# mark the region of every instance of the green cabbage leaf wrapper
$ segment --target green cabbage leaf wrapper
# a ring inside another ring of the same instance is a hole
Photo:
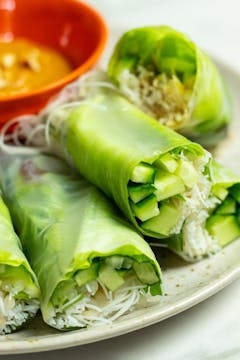
[[[135,305],[142,301],[156,301],[161,293],[161,274],[159,266],[153,253],[147,242],[122,218],[112,204],[94,187],[83,179],[73,175],[71,170],[60,160],[52,157],[42,155],[33,157],[18,158],[14,159],[6,157],[2,181],[5,197],[13,217],[15,225],[21,237],[24,249],[38,278],[42,293],[41,308],[43,319],[50,325],[61,330],[83,327],[97,322],[104,323],[110,323],[122,314],[133,309]]]
[[[110,78],[130,100],[152,115],[162,123],[205,145],[211,145],[225,134],[225,129],[232,116],[232,105],[228,90],[217,68],[207,55],[186,36],[170,27],[166,26],[152,26],[133,29],[125,33],[118,42],[110,59],[108,67],[108,74]]]
[[[239,236],[239,227],[237,222],[238,204],[238,199],[232,195],[232,191],[228,191],[235,183],[239,183],[239,177],[220,166],[212,163],[211,155],[198,144],[192,142],[169,128],[158,123],[151,117],[140,110],[126,99],[113,90],[103,90],[77,105],[68,104],[67,110],[60,107],[51,114],[51,120],[49,126],[49,136],[51,149],[74,165],[82,175],[99,188],[110,198],[114,200],[123,213],[142,234],[157,239],[159,244],[165,244],[184,257],[191,260],[198,259],[216,252]],[[209,225],[208,220],[217,213],[223,202],[225,211],[221,207],[219,216],[212,219]],[[230,211],[226,205],[230,200],[232,205]],[[221,234],[230,233],[223,239]]]
[[[40,292],[37,280],[22,250],[20,241],[14,230],[8,209],[7,208],[1,197],[0,198],[0,299],[1,304],[0,311],[0,334],[10,333],[22,327],[29,320],[34,317],[39,307],[39,302]]]

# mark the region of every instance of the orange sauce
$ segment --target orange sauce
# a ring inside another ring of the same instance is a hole
[[[36,89],[55,81],[61,78],[72,70],[72,66],[64,56],[59,52],[51,48],[39,45],[25,39],[16,39],[11,42],[0,42],[0,97],[13,95],[27,92],[30,90]]]

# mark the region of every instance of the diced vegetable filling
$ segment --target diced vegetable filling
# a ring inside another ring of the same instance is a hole
[[[30,275],[25,274],[24,270],[20,267],[16,268],[6,265],[0,265],[0,334],[6,334],[16,330],[35,315],[39,307],[38,294],[35,287],[30,285],[31,281],[29,278],[28,281],[29,286],[26,289],[25,284],[27,282],[23,281]]]
[[[191,119],[192,106],[191,101],[196,75],[196,54],[194,48],[186,41],[177,37],[173,34],[168,33],[160,40],[156,41],[156,46],[147,51],[143,57],[141,53],[134,57],[134,51],[129,50],[125,56],[121,57],[115,65],[120,89],[125,96],[144,111],[155,118],[161,123],[171,128],[178,129],[184,127]],[[122,49],[125,49],[123,39]],[[114,70],[110,70],[114,73],[111,76],[115,75]],[[122,54],[120,45],[120,54]],[[128,62],[127,59],[133,60]],[[140,44],[136,43],[136,47]],[[136,39],[138,38],[136,33]]]
[[[147,262],[138,263],[135,259],[118,255],[113,255],[106,258],[94,260],[91,267],[78,271],[73,278],[63,281],[58,285],[53,294],[51,300],[54,309],[52,314],[47,323],[59,329],[66,329],[84,327],[96,323],[110,323],[122,315],[130,311],[137,306],[147,305],[149,303],[157,301],[161,292],[159,277],[151,263]]]
[[[142,227],[150,230],[157,227],[159,229],[154,231],[167,235],[171,235],[171,229],[175,227],[179,221],[179,207],[185,200],[191,190],[196,187],[200,180],[200,174],[189,154],[180,153],[172,151],[159,157],[152,165],[142,162],[134,168],[128,185],[128,189],[131,207],[137,219],[140,220]],[[166,219],[172,216],[171,220],[172,226],[168,226],[168,231],[163,231],[161,219]]]
[[[224,192],[223,190],[227,191],[227,196],[225,192],[224,200],[219,204],[209,219],[207,220],[206,227],[208,231],[213,237],[217,238],[219,243],[221,247],[225,246],[240,236],[240,195],[240,184],[236,184],[227,190],[219,187],[218,191],[219,197],[222,201]]]
[[[199,258],[205,255],[218,251],[220,247],[224,246],[240,236],[240,230],[238,218],[240,211],[240,188],[236,185],[229,189],[219,185],[212,186],[209,175],[205,173],[205,167],[207,163],[207,158],[201,160],[197,159],[189,152],[183,152],[179,153],[175,150],[159,157],[152,165],[143,163],[139,164],[134,170],[128,185],[129,197],[130,205],[138,223],[144,230],[152,232],[152,236],[173,237],[177,236],[181,239],[183,256],[187,258]],[[151,165],[152,171],[148,170]]]
[[[131,72],[127,69],[123,70],[120,76],[120,87],[123,94],[127,96],[129,100],[141,108],[145,112],[157,119],[162,124],[174,129],[178,129],[188,123],[190,116],[190,109],[189,104],[192,92],[195,76],[191,74],[181,79],[177,74],[164,72],[157,74],[153,71],[138,65],[135,73]]]

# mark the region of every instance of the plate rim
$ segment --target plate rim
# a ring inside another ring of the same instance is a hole
[[[99,334],[98,327],[94,327],[85,332],[78,330],[71,332],[55,334],[43,338],[37,339],[34,338],[25,340],[8,340],[4,342],[0,342],[0,355],[9,354],[14,354],[31,353],[63,349],[92,343],[108,339],[135,331],[157,323],[180,313],[196,305],[212,296],[236,280],[240,278],[240,264],[239,267],[231,269],[223,274],[225,275],[215,279],[209,284],[201,288],[190,296],[179,300],[167,308],[155,310],[154,308],[149,308],[146,316],[136,317],[132,318],[130,323],[128,319],[122,320],[121,322],[106,326],[103,332]],[[96,333],[98,337],[96,338]]]

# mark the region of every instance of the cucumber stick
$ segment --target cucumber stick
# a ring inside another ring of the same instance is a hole
[[[124,284],[124,279],[119,273],[118,275],[118,271],[111,267],[105,264],[102,264],[99,271],[99,279],[110,291],[114,291]]]
[[[238,184],[240,183],[236,184],[229,189],[229,191],[233,198],[240,204],[240,184]]]
[[[156,174],[156,169],[150,165],[145,163],[141,163],[135,167],[130,178],[131,181],[137,183],[150,183],[150,184],[154,182],[155,172]]]
[[[219,199],[223,201],[224,200],[227,198],[228,194],[228,190],[223,187],[224,186],[218,185],[214,185],[213,187],[212,185],[211,193]]]
[[[173,196],[184,192],[185,188],[184,184],[180,177],[173,174],[168,173],[162,170],[158,170],[156,174],[154,185],[156,189],[154,193],[156,196],[158,201],[160,201]]]
[[[215,238],[216,238],[220,246],[223,247],[225,246],[237,238],[240,237],[240,227],[234,215],[214,215],[209,218],[207,222],[206,227],[209,233]]]
[[[178,168],[176,169],[175,174],[179,176],[183,181],[186,187],[192,188],[197,182],[198,180],[198,174],[191,162],[181,159],[180,158]]]
[[[132,201],[131,205],[134,212],[137,218],[141,220],[141,221],[145,221],[159,214],[159,211],[157,199],[155,195],[151,194],[151,195],[139,202],[135,204]]]
[[[155,188],[153,185],[149,184],[144,184],[140,185],[129,185],[128,187],[128,191],[130,199],[135,203],[136,203],[142,200],[154,192]]]
[[[79,287],[92,281],[96,279],[98,275],[98,271],[99,265],[98,263],[94,264],[90,267],[91,268],[81,270],[77,272],[77,273],[75,276],[75,280],[77,283]]]
[[[229,196],[220,204],[216,210],[216,214],[223,215],[231,214],[235,214],[236,210],[236,203],[234,199]]]
[[[154,164],[157,168],[161,168],[171,173],[175,173],[174,172],[177,168],[178,167],[178,163],[170,153],[165,153],[167,154],[162,155],[159,159],[154,162]]]
[[[182,215],[178,208],[172,204],[168,203],[165,203],[160,206],[159,215],[150,219],[146,221],[142,224],[143,229],[149,230],[157,233],[161,233],[162,235],[169,236],[172,229],[178,224],[180,220]]]
[[[152,284],[156,283],[158,280],[157,276],[151,264],[150,263],[146,263],[142,262],[144,263],[135,263],[133,267],[137,276],[139,279],[139,280],[143,282],[143,283]]]

